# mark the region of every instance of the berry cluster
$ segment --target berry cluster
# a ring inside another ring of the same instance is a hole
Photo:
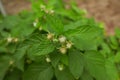
[[[53,41],[54,42],[56,42],[61,45],[56,49],[59,49],[59,52],[62,54],[66,54],[68,49],[72,48],[73,43],[70,41],[68,41],[66,37],[62,35],[56,37],[55,34],[49,32],[47,35],[47,39]],[[64,68],[64,64],[59,64],[58,67],[58,68],[61,72]],[[50,63],[51,61],[50,56],[47,55],[46,58],[46,62]]]
[[[48,14],[54,14],[54,10],[48,10],[45,5],[40,5],[40,7],[41,11],[42,11]]]
[[[70,49],[72,47],[73,43],[70,41],[68,41],[66,37],[62,35],[57,38],[54,38],[55,35],[51,33],[48,33],[47,35],[47,39],[52,40],[54,42],[59,42],[61,46],[58,48],[60,52],[60,53],[65,54],[67,53],[67,49]]]

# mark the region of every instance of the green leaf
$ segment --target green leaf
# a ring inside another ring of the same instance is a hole
[[[51,53],[53,51],[54,51],[55,46],[54,45],[51,41],[46,38],[46,35],[37,34],[33,34],[32,37],[31,37],[27,40],[26,41],[26,45],[30,45],[28,52],[28,56],[34,56],[32,57],[36,56],[45,55]]]
[[[63,55],[62,54],[61,59],[60,61],[65,65],[68,66],[68,55]]]
[[[88,71],[89,71],[90,75],[91,75],[97,79],[98,80],[108,80],[108,78],[105,66],[105,58],[102,56],[103,55],[98,52],[94,51],[87,51],[84,55],[85,60],[86,64],[86,66],[85,66]]]
[[[61,54],[58,53],[60,52],[55,51],[54,52],[50,54],[51,63],[54,68],[56,68],[61,58]]]
[[[46,25],[42,27],[46,29],[46,31],[48,31],[52,33],[59,34],[61,34],[63,31],[64,27],[62,21],[60,20],[61,18],[57,16],[53,16],[49,15],[51,16],[47,15],[46,20]]]
[[[56,13],[64,17],[68,18],[68,20],[76,20],[80,18],[82,16],[78,16],[73,10],[69,9],[70,10],[58,9],[60,10],[56,11]]]
[[[84,71],[84,72],[80,78],[80,80],[94,80],[92,76],[86,71]]]
[[[119,80],[119,77],[117,69],[114,63],[114,59],[115,58],[111,57],[106,60],[106,64],[107,74],[109,78],[109,80]]]
[[[8,52],[12,54],[14,54],[17,46],[17,43],[9,43],[6,47]]]
[[[73,43],[75,47],[81,50],[96,50],[98,44],[100,43],[101,39],[101,33],[102,35],[101,31],[102,32],[100,28],[96,27],[92,27],[92,26],[87,25],[85,26],[81,26],[75,29],[71,29],[65,32],[66,38],[67,36],[69,40],[70,39]]]
[[[60,8],[64,8],[64,4],[62,3],[65,1],[61,0],[50,0],[52,1],[48,1],[48,5],[46,6],[50,7],[51,7],[51,6],[55,8],[56,10]]]
[[[102,54],[106,57],[111,55],[111,50],[108,44],[104,42],[102,43],[101,44],[102,50],[100,50],[101,54]]]
[[[62,71],[57,70],[59,69],[55,69],[55,73],[57,80],[74,80],[73,76],[72,75],[68,69],[66,68]]]
[[[30,65],[24,73],[23,80],[51,80],[53,77],[53,71],[52,67],[48,64],[44,63],[40,63],[38,64],[34,64]]]
[[[109,44],[111,48],[116,50],[119,46],[117,39],[115,36],[110,36],[109,39],[110,40],[110,44]]]
[[[19,69],[23,71],[24,71],[24,56],[26,55],[26,51],[28,47],[29,46],[25,46],[23,47],[19,46],[16,51],[14,55],[13,55],[15,63],[15,66]]]
[[[20,20],[19,16],[15,15],[11,16],[9,16],[5,17],[0,25],[1,25],[1,28],[12,29],[18,24],[21,19]],[[6,24],[7,24],[7,25],[6,26]]]
[[[84,9],[82,10],[78,7],[76,3],[75,4],[72,2],[76,2],[74,1],[71,2],[73,3],[72,8],[74,12],[74,14],[75,12],[77,16],[80,17],[84,17],[86,13],[86,11]],[[78,17],[78,19],[79,19],[79,18]]]
[[[120,29],[118,28],[116,28],[115,31],[115,33],[118,39],[119,38],[120,40]]]
[[[80,79],[79,78],[83,72],[84,64],[84,59],[82,53],[78,51],[74,50],[75,51],[70,51],[69,54],[69,67],[71,72],[74,76],[76,79]]]
[[[82,27],[85,26],[91,26],[95,28],[99,27],[98,26],[94,20],[95,19],[82,18],[78,20],[73,22],[69,22],[69,24],[65,25],[64,30],[64,31],[68,31],[72,29],[75,29],[82,26]]]
[[[4,80],[19,80],[21,77],[22,76],[22,72],[21,71],[17,69],[12,69],[14,70],[10,72],[6,75]]]
[[[114,36],[110,36],[109,38],[112,44],[118,47],[119,46],[118,43],[117,38]]]
[[[110,53],[111,51],[111,50],[107,43],[103,42],[105,43],[102,43],[102,48],[106,53]]]
[[[115,56],[114,59],[116,63],[119,63],[120,61],[120,51],[118,51]]]
[[[64,30],[65,31],[67,31],[71,29],[75,29],[79,27],[79,26],[86,25],[84,24],[80,24],[84,22],[84,20],[79,20],[79,21],[68,23],[70,24],[65,25]]]
[[[1,56],[0,61],[0,80],[3,80],[4,76],[5,76],[8,69],[10,65],[9,63],[11,59],[9,56]]]
[[[33,14],[31,14],[31,16],[26,16],[28,17],[23,18],[17,15],[11,16],[7,16],[4,20],[2,24],[1,23],[2,28],[1,28],[3,32],[2,31],[2,35],[7,36],[11,35],[11,36],[19,38],[22,38],[27,36],[32,33],[35,29],[32,25],[33,21]],[[8,31],[3,30],[5,29]],[[27,14],[29,15],[31,13]],[[5,34],[6,33],[8,34]]]
[[[16,27],[12,29],[11,34],[11,35],[15,37],[22,38],[26,37],[32,33],[35,29],[32,25],[33,21],[29,21],[23,20],[20,22],[19,23],[19,24],[15,26]]]
[[[23,38],[31,34],[35,29],[32,25],[33,24],[27,24],[29,23],[33,23],[31,22],[27,22],[23,21],[25,22],[20,22],[20,24],[19,24],[13,29],[12,30],[11,35],[15,37],[22,38]]]

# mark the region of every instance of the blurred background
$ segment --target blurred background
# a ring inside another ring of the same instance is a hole
[[[97,20],[95,21],[103,22],[104,22],[104,23],[106,27],[105,27],[107,34],[111,35],[114,34],[114,28],[116,27],[120,27],[120,8],[119,10],[120,6],[120,0],[77,0],[78,5],[81,9],[85,9],[87,12],[87,16],[89,17],[93,17]],[[5,10],[8,15],[16,14],[22,11],[23,10],[31,10],[31,5],[29,1],[30,0],[1,0]]]

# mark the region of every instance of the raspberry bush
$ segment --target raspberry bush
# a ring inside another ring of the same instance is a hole
[[[118,72],[120,59],[119,58],[119,39],[120,34],[118,28],[116,31],[116,36],[113,36],[106,38],[103,33],[104,31],[101,24],[94,21],[94,19],[85,17],[86,11],[80,10],[72,0],[71,0],[69,4],[65,4],[62,0],[51,0],[43,1],[45,0],[41,0],[37,1],[32,1],[33,10],[28,12],[24,11],[21,13],[17,15],[11,16],[9,16],[1,20],[0,25],[0,80],[118,80],[119,78]],[[67,8],[66,5],[71,5]]]

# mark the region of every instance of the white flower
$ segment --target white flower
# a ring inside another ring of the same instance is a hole
[[[66,41],[66,37],[64,36],[60,36],[59,39],[60,43],[65,43]]]
[[[59,49],[62,54],[66,54],[67,50],[65,47],[63,47],[59,48]]]
[[[47,39],[50,39],[48,40],[53,39],[54,35],[55,34],[49,33],[47,35]]]
[[[12,42],[13,38],[9,36],[7,39],[8,44],[9,43]]]
[[[37,26],[37,22],[33,22],[33,26],[36,27]]]
[[[37,17],[33,23],[33,26],[36,27],[37,27],[37,24],[39,21]]]
[[[70,49],[72,47],[72,43],[71,42],[67,42],[66,47],[66,48]]]
[[[47,63],[51,62],[51,59],[49,57],[46,57],[46,62],[49,62]]]
[[[58,68],[61,72],[64,68],[64,65],[63,64],[59,64],[61,65],[58,65]]]

